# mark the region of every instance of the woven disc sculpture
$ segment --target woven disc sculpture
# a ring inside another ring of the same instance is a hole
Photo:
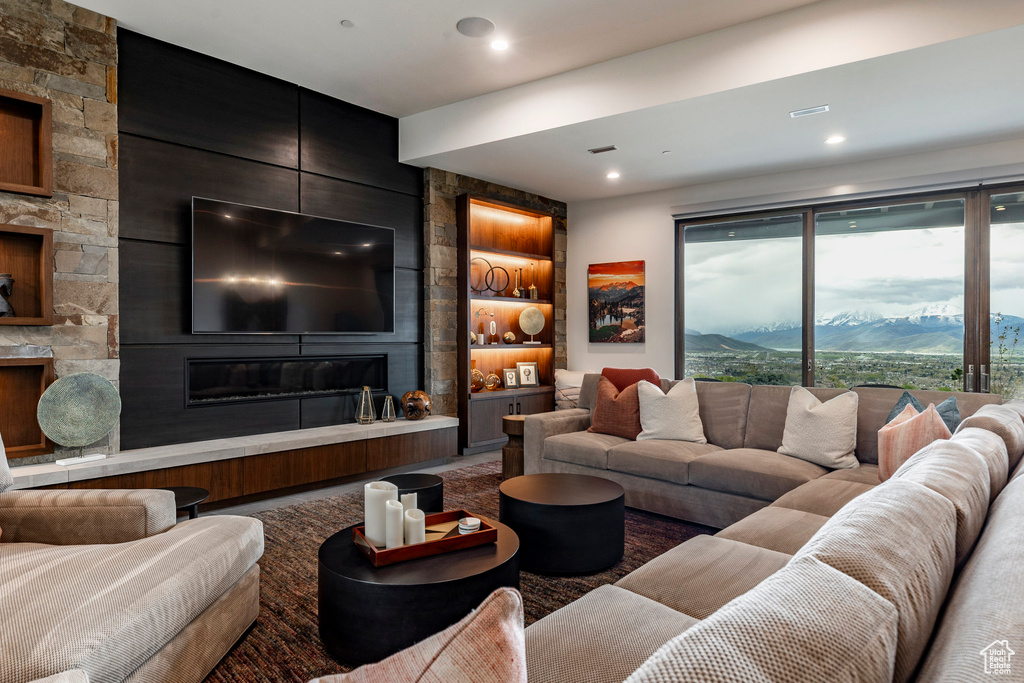
[[[42,430],[53,442],[66,447],[80,448],[95,443],[107,435],[117,422],[121,409],[121,401],[117,390],[110,381],[98,375],[90,373],[77,373],[60,378],[46,389],[39,401],[37,409],[37,419]]]

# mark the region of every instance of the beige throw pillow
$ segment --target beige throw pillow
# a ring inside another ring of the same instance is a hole
[[[707,443],[699,413],[698,399],[694,380],[690,378],[677,383],[666,395],[657,385],[642,380],[638,384],[640,412],[642,431],[636,438],[640,440],[656,439],[685,441],[703,444]]]
[[[854,392],[846,392],[824,403],[803,387],[795,386],[791,389],[783,438],[779,453],[799,458],[830,469],[858,468],[860,464],[854,454],[856,446],[858,395]]]
[[[14,486],[14,482],[13,477],[8,464],[5,449],[1,434],[0,437],[0,494]]]

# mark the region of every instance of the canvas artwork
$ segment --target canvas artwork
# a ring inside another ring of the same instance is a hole
[[[645,339],[644,293],[645,289],[645,262],[641,260],[590,265],[588,271],[589,327],[589,341],[593,343],[643,343]]]

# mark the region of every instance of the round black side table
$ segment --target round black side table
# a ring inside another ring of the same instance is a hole
[[[174,493],[175,499],[175,508],[179,511],[187,512],[189,519],[194,519],[198,517],[198,505],[207,499],[210,495],[208,490],[198,487],[167,487],[164,489]]]
[[[544,574],[576,574],[591,573],[607,568],[620,560],[624,552],[624,489],[618,483],[595,476],[559,473],[546,473],[521,476],[506,480],[499,487],[499,513],[501,522],[509,525],[521,538],[521,569]]]
[[[409,493],[417,493],[417,507],[427,514],[444,512],[443,479],[437,475],[421,473],[408,473],[385,476],[382,480],[396,485],[399,490],[398,494],[400,499],[401,495]]]
[[[319,549],[318,586],[319,636],[328,652],[341,663],[354,665],[378,661],[440,631],[457,622],[478,606],[492,592],[501,586],[519,588],[519,539],[506,525],[487,520],[499,530],[496,542],[443,554],[375,568],[352,541],[352,526],[328,538]]]

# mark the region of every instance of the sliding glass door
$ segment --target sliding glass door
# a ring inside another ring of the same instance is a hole
[[[990,391],[1008,398],[1024,398],[1024,186],[1005,186],[866,202],[801,207],[784,212],[677,221],[677,375],[753,383],[802,384],[844,388],[874,384],[918,389]]]

